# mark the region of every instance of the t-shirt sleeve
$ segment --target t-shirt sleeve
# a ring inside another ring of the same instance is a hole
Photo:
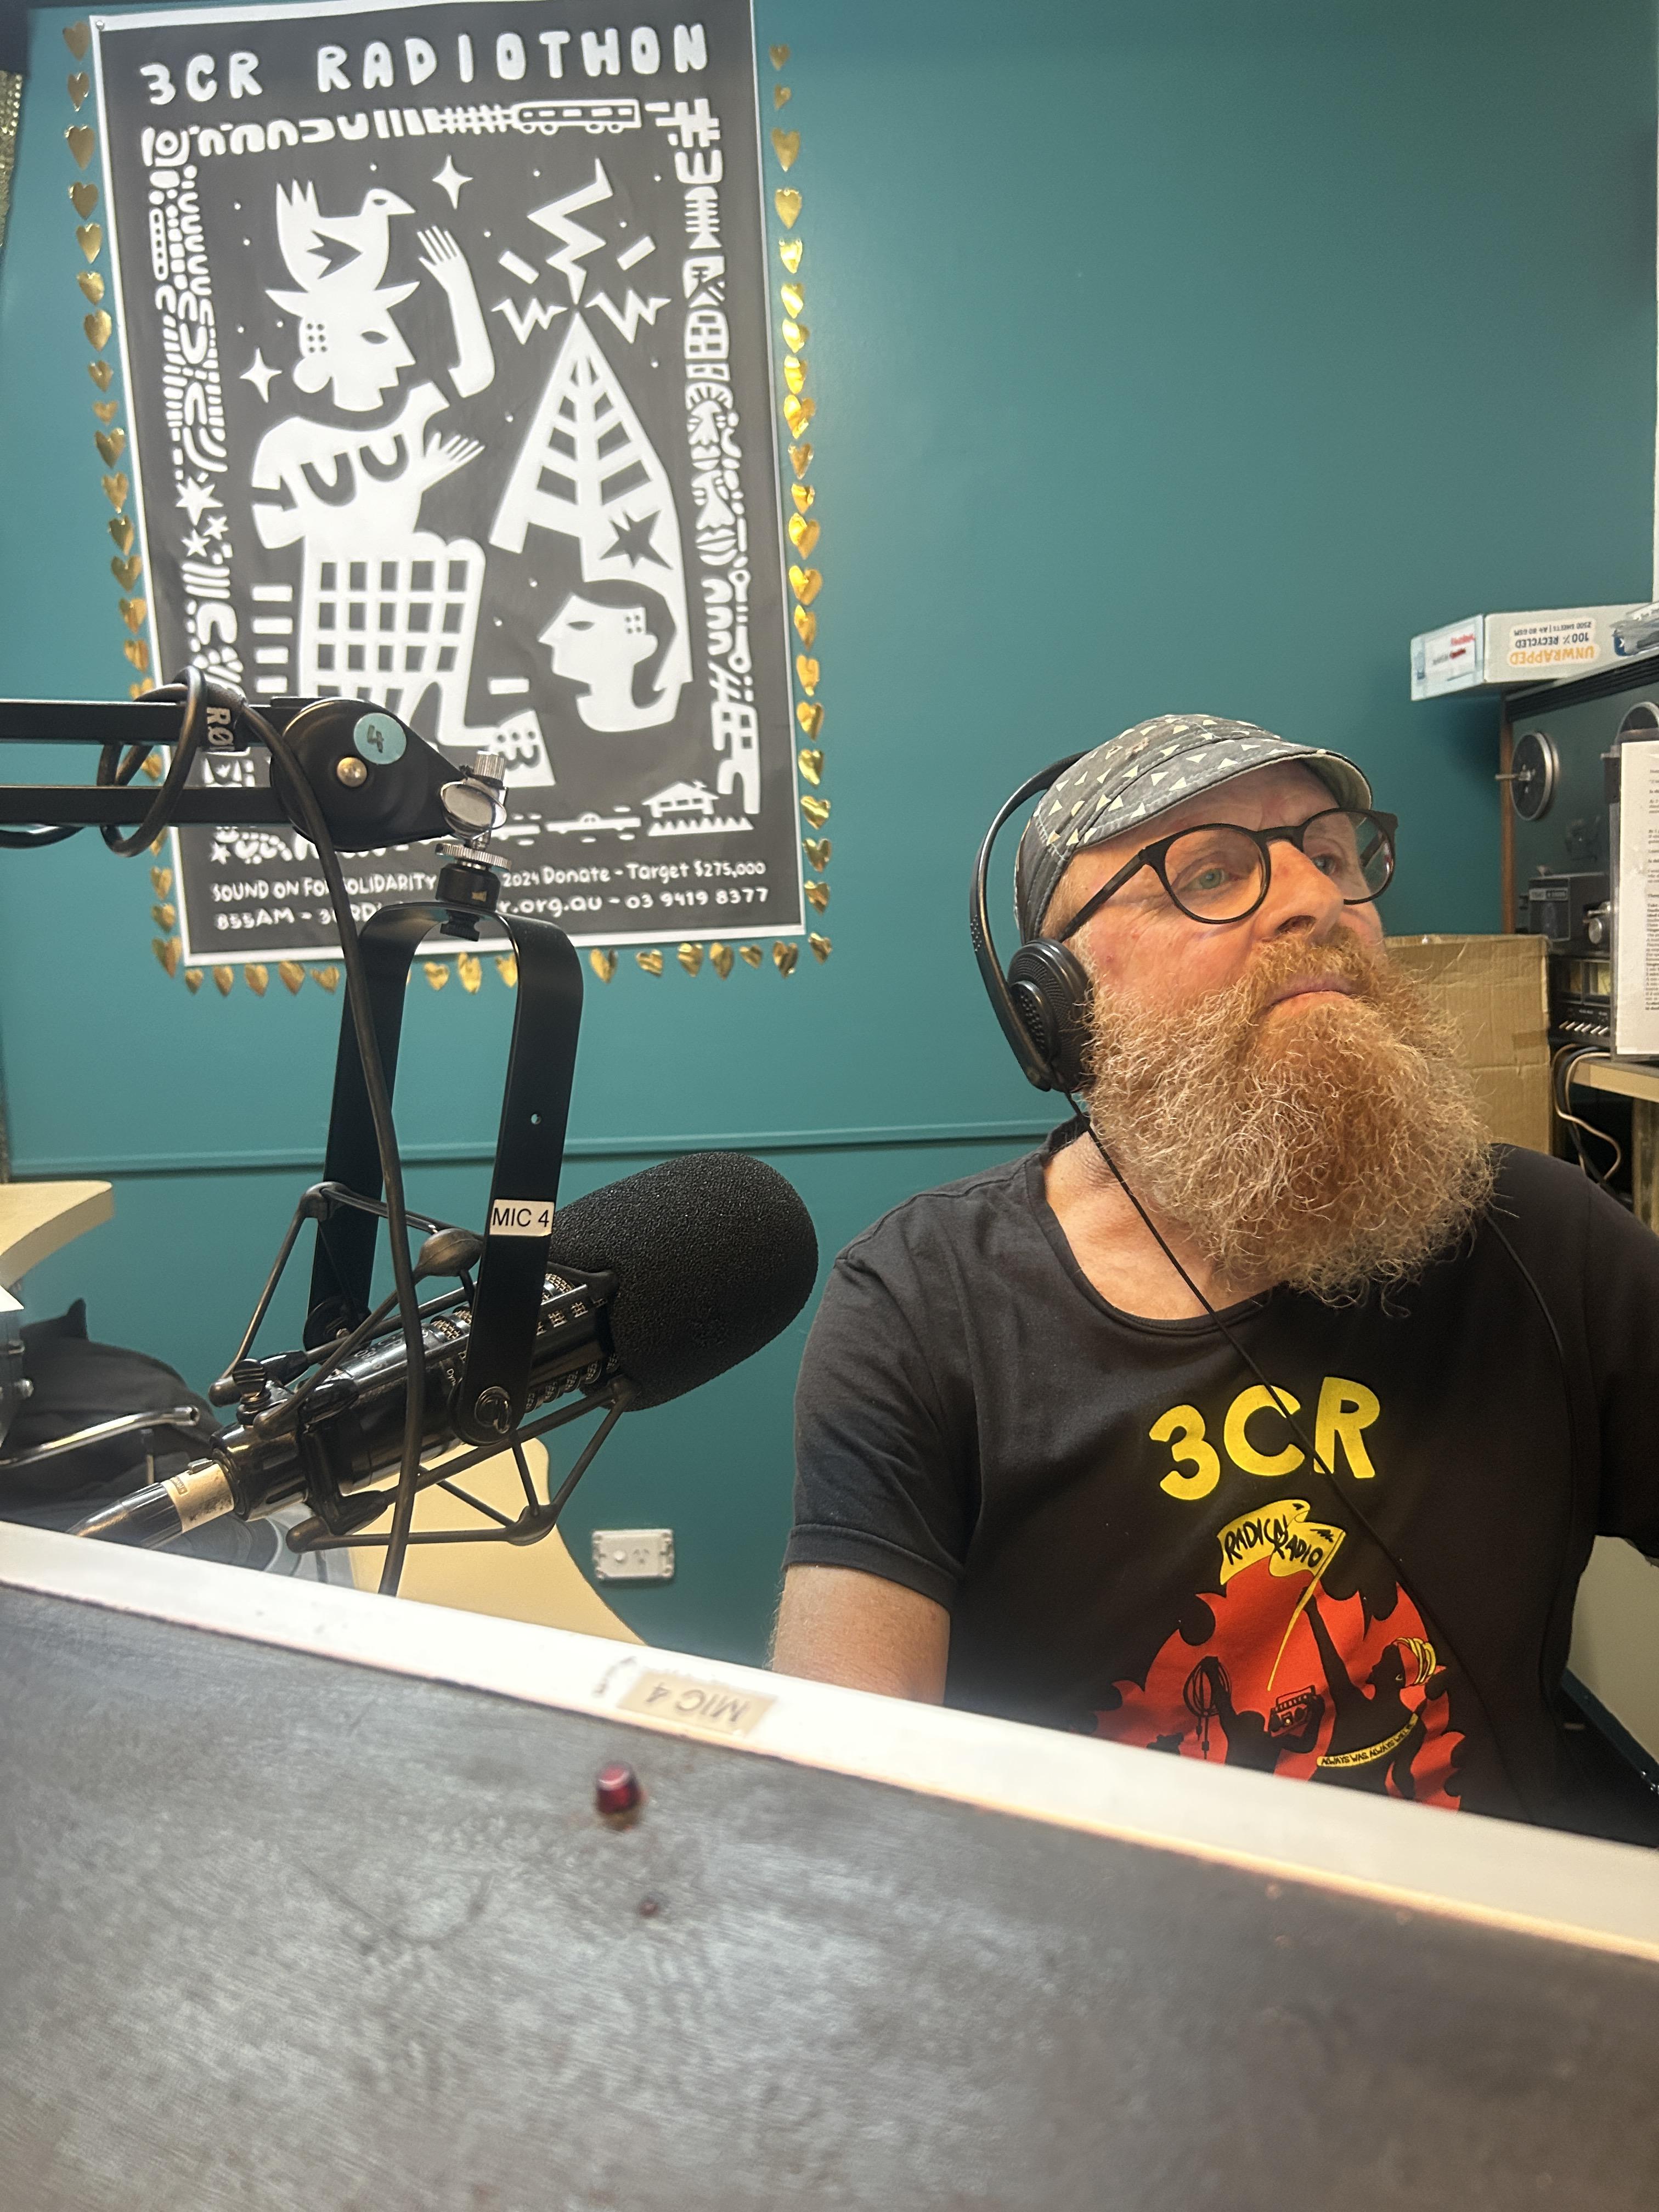
[[[1601,1534],[1622,1537],[1650,1556],[1659,1556],[1659,1237],[1603,1193],[1590,1192],[1584,1291],[1591,1370],[1597,1392],[1601,1426],[1602,1476],[1598,1527]]]
[[[796,1394],[794,1522],[785,1563],[854,1568],[898,1583],[950,1607],[962,1573],[974,1511],[971,1450],[947,1409],[952,1390],[925,1354],[902,1297],[877,1268],[848,1252],[836,1262],[808,1338]]]

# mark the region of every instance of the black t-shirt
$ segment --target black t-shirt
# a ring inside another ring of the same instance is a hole
[[[1232,1331],[1296,1413],[1332,1479],[1317,1472],[1261,1387],[1211,1320],[1144,1320],[1110,1307],[1082,1274],[1045,1195],[1041,1154],[913,1198],[854,1243],[838,1260],[809,1339],[797,1396],[795,1523],[787,1562],[853,1567],[910,1587],[951,1609],[948,1703],[1191,1756],[1484,1812],[1547,1817],[1559,1801],[1557,1702],[1577,1585],[1597,1532],[1659,1553],[1659,1470],[1650,1410],[1659,1373],[1659,1240],[1565,1163],[1504,1149],[1493,1210],[1471,1237],[1410,1286],[1340,1307],[1281,1290],[1227,1310]]]

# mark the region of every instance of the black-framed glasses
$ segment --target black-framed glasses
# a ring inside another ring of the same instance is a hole
[[[1229,823],[1201,824],[1148,844],[1089,899],[1059,935],[1064,943],[1144,866],[1153,869],[1171,900],[1182,913],[1200,922],[1223,924],[1243,921],[1256,911],[1267,896],[1271,876],[1273,843],[1291,842],[1338,886],[1344,903],[1368,903],[1387,888],[1394,872],[1398,817],[1369,810],[1332,808],[1315,814],[1301,823],[1255,830]]]

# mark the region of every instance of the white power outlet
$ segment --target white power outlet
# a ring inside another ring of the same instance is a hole
[[[675,1569],[673,1531],[670,1528],[597,1530],[592,1531],[592,1572],[596,1582],[665,1582],[673,1579]]]

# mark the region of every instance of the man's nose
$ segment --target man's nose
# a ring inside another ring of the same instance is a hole
[[[1285,838],[1270,846],[1271,865],[1269,891],[1261,911],[1265,933],[1324,935],[1339,924],[1346,906],[1339,884],[1297,846]]]

